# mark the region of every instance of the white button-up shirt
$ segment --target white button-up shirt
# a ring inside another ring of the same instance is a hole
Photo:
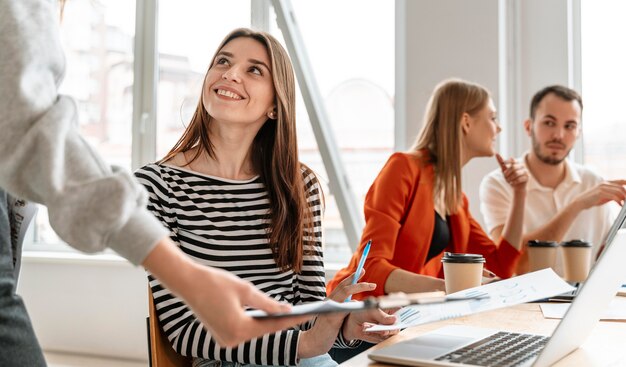
[[[605,180],[588,168],[570,161],[566,159],[566,173],[562,182],[555,189],[543,186],[530,174],[527,186],[527,194],[523,230],[524,234],[535,230],[552,220],[555,215],[562,210],[580,194]],[[480,210],[484,218],[488,233],[492,232],[494,228],[504,225],[508,217],[513,195],[513,188],[505,181],[502,172],[498,169],[485,176],[480,185]],[[577,216],[562,240],[583,239],[592,243],[592,260],[596,257],[598,250],[616,215],[616,204],[606,204],[584,210]],[[559,275],[563,275],[563,266],[561,256],[559,252],[555,270]],[[526,165],[526,155],[517,160]]]

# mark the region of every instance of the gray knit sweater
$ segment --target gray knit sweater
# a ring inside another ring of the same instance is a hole
[[[72,99],[58,94],[58,86],[63,77],[65,62],[59,39],[59,19],[56,0],[0,0],[0,186],[16,196],[44,204],[48,207],[51,225],[61,238],[77,249],[88,252],[95,252],[110,247],[135,264],[141,263],[157,242],[168,233],[146,209],[147,197],[141,185],[137,184],[129,173],[107,165],[79,134],[77,124],[78,118],[76,105]]]

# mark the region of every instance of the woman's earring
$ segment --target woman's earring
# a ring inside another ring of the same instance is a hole
[[[269,112],[267,116],[268,116],[268,118],[272,119],[276,119],[276,114],[275,110],[273,110]]]

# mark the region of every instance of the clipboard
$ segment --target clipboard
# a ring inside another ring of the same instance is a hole
[[[443,292],[427,292],[423,293],[416,293],[410,294],[396,293],[385,296],[375,297],[370,297],[362,301],[338,302],[331,300],[318,301],[300,305],[294,305],[290,312],[269,314],[261,310],[247,310],[246,314],[256,319],[272,319],[296,316],[312,315],[341,312],[346,313],[364,311],[376,308],[387,309],[403,307],[408,305],[433,304],[462,301],[470,301],[487,298],[485,296],[473,297],[462,297],[448,296]]]

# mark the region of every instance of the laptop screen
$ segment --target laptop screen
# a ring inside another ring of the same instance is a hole
[[[621,209],[616,219],[613,223],[607,234],[602,242],[601,246],[606,246],[612,242],[619,229],[623,228],[626,218],[626,204]]]

